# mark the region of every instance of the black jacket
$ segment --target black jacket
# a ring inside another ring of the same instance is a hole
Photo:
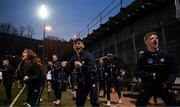
[[[97,65],[98,75],[100,81],[104,81],[106,76],[105,73],[105,66],[103,65]]]
[[[153,52],[145,51],[145,52],[141,54],[137,62],[136,69],[135,68],[135,73],[138,78],[141,78],[142,82],[144,88],[152,88],[157,87],[161,88],[163,84],[168,85],[166,86],[171,87],[173,85],[176,78],[176,76],[179,70],[177,65],[173,59],[165,54],[159,51],[155,52]],[[154,80],[153,76],[154,72],[156,74]]]
[[[51,72],[52,76],[52,80],[59,81],[61,78],[61,62],[59,61],[57,61],[53,63]]]
[[[28,67],[25,67],[23,63],[22,64],[20,69],[18,69],[18,76],[20,76],[23,80],[24,76],[28,76],[29,78],[28,80],[24,81],[28,86],[37,87],[35,86],[40,86],[44,84],[44,75],[43,70],[41,65],[34,63],[33,64],[32,62],[28,64]]]
[[[88,82],[93,82],[91,81],[96,82],[98,81],[98,77],[96,65],[96,61],[93,55],[90,53],[86,51],[83,51],[81,52],[79,58],[77,55],[73,56],[71,60],[70,61],[70,72],[78,72],[79,74],[79,78],[83,79],[83,81]],[[80,61],[82,64],[82,66],[80,70],[75,70],[74,62],[76,61]]]
[[[121,76],[120,70],[121,70],[120,64],[118,59],[114,58],[110,60],[108,58],[105,62],[105,72],[107,76],[106,75],[107,78],[105,79],[110,80],[116,80],[118,76]]]
[[[6,80],[10,81],[13,81],[13,77],[15,72],[15,70],[12,65],[6,65],[8,66],[3,66],[2,72],[3,80],[8,81]]]

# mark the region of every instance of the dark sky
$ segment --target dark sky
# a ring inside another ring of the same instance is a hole
[[[68,40],[78,33],[84,28],[85,28],[90,21],[96,16],[108,5],[113,1],[116,1],[112,4],[111,8],[118,4],[120,0],[0,0],[0,23],[3,23],[8,22],[12,24],[17,27],[29,25],[34,29],[35,33],[36,34],[32,37],[38,39],[42,39],[42,29],[43,23],[42,21],[38,15],[38,10],[41,4],[46,4],[46,5],[49,10],[49,15],[47,19],[47,24],[51,26],[52,27],[52,31],[48,33],[48,35],[52,35],[58,37],[58,38]],[[113,16],[119,12],[120,5],[116,9],[111,12],[108,16]],[[125,0],[124,5],[127,5],[131,0]],[[107,16],[103,21],[103,24],[108,18]],[[96,29],[99,25],[99,23],[96,27]],[[84,30],[84,32],[86,31],[88,30]],[[107,10],[108,11],[111,9]]]

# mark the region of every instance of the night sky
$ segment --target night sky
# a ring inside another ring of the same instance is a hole
[[[49,25],[52,27],[52,31],[47,33],[50,35],[58,37],[58,38],[68,40],[72,38],[75,34],[79,33],[82,29],[86,27],[89,22],[96,16],[108,5],[114,0],[0,0],[0,23],[4,23],[8,22],[17,27],[30,25],[33,29],[35,31],[35,35],[32,37],[38,39],[42,39],[42,34],[43,22],[39,16],[38,14],[38,10],[41,4],[45,4],[49,10],[49,15],[46,21],[47,25]],[[109,16],[113,16],[119,12],[120,8],[120,6],[119,6],[108,15],[103,21],[103,23],[106,22]],[[125,5],[127,5],[131,0],[125,0],[124,6]],[[115,0],[114,4],[114,6],[119,3],[119,0]],[[99,25],[98,23],[97,28]],[[93,30],[92,28],[91,31]]]

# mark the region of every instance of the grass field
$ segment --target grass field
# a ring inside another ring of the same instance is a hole
[[[3,84],[3,81],[1,81],[0,86],[0,106],[7,106],[10,104],[5,103],[6,98],[5,91]],[[12,96],[13,98],[19,93],[20,89],[19,90],[16,86],[12,89],[13,93],[12,91]]]
[[[111,93],[111,101],[113,102],[111,107],[128,106],[135,107],[135,100],[134,98],[126,97],[122,96],[123,102],[123,104],[118,104],[116,103],[118,98],[117,93]],[[61,107],[73,107],[71,106],[75,107],[76,106],[75,101],[72,97],[73,97],[71,93],[69,92],[62,92]],[[48,96],[47,87],[45,84],[45,88],[44,90],[41,99],[42,97],[42,101],[40,102],[40,106],[43,107],[47,107],[56,106],[52,103],[53,99],[53,98]],[[6,96],[5,95],[5,93],[3,83],[2,81],[0,84],[0,107],[8,106],[11,104],[5,103]],[[25,89],[18,99],[14,105],[14,107],[17,107],[24,106],[24,103],[26,99],[26,94],[27,90]],[[12,88],[12,93],[13,99],[15,98],[18,93],[19,93],[21,89],[18,89],[17,84],[16,82],[13,89]],[[103,107],[108,107],[105,105],[107,100],[106,98],[100,98],[100,106]],[[158,98],[158,106],[163,106],[165,105],[162,100]],[[85,106],[91,106],[89,100],[86,100],[86,102]],[[153,105],[154,103],[152,97],[150,101],[150,106],[155,106]],[[125,94],[128,94],[128,91],[121,91]]]
[[[73,97],[71,93],[69,92],[63,92],[62,95],[62,100],[61,100],[62,102],[61,107],[73,106],[77,106],[75,104],[75,101],[71,98]],[[49,98],[48,96],[47,89],[45,86],[45,88],[42,95],[42,103],[41,101],[40,106],[46,106],[51,107],[49,106],[54,106],[54,104],[52,102],[52,98]],[[10,104],[5,103],[5,98],[6,100],[5,93],[3,83],[2,81],[0,84],[0,106],[7,106]],[[14,105],[15,106],[24,106],[24,104],[26,97],[26,89],[25,89],[18,99]],[[15,83],[13,90],[12,88],[12,93],[13,99],[14,99],[21,89],[18,89],[17,87],[17,83]],[[90,104],[89,100],[87,100],[86,105],[86,106],[90,106]]]

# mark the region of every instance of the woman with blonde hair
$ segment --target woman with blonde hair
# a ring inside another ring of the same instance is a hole
[[[26,105],[29,106],[39,106],[39,102],[42,91],[43,88],[42,88],[44,84],[44,77],[43,73],[42,64],[40,60],[36,54],[30,49],[25,49],[22,54],[22,59],[20,63],[19,64],[17,71],[19,75],[23,80],[27,87],[27,94]]]

